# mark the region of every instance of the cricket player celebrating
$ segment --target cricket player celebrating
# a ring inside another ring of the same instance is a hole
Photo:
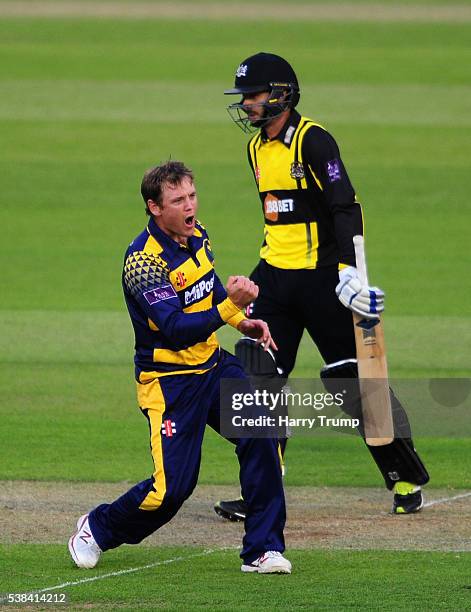
[[[334,139],[324,128],[295,110],[300,97],[298,80],[290,64],[278,55],[259,53],[244,60],[237,69],[234,88],[224,92],[241,96],[241,101],[227,107],[234,121],[246,132],[255,132],[248,144],[248,159],[261,202],[264,219],[264,239],[260,252],[260,261],[250,277],[259,287],[259,295],[247,311],[250,317],[267,321],[278,348],[272,372],[286,379],[293,369],[303,330],[307,330],[326,363],[320,375],[326,380],[336,378],[345,379],[357,376],[356,350],[351,310],[367,319],[377,318],[384,308],[384,293],[376,287],[362,286],[356,266],[353,236],[363,234],[362,212]],[[394,490],[393,513],[405,514],[419,511],[423,504],[421,488],[430,478],[414,447],[409,431],[384,446],[368,446],[389,490]],[[252,341],[241,339],[236,347],[236,352],[251,375],[259,377],[267,374],[266,360],[256,358]],[[243,520],[247,515],[246,499],[218,502],[215,506],[216,513],[231,520]],[[392,397],[395,426],[407,431],[409,427],[406,413],[396,398]]]
[[[207,423],[218,432],[220,425],[220,382],[222,378],[247,379],[238,359],[220,348],[215,331],[226,323],[268,348],[276,348],[265,321],[246,318],[241,310],[257,297],[258,289],[254,282],[244,277],[230,277],[225,290],[215,272],[212,252],[207,232],[196,220],[198,204],[192,172],[180,162],[171,161],[146,171],[140,187],[150,220],[143,232],[131,243],[126,252],[122,279],[125,298],[135,333],[135,365],[138,403],[149,424],[151,453],[155,469],[152,477],[137,484],[112,503],[101,504],[78,520],[77,531],[69,540],[69,551],[76,565],[82,568],[94,568],[101,554],[124,543],[136,544],[168,522],[191,494],[197,482],[204,431]],[[273,439],[233,439],[239,461],[241,486],[248,510],[241,556],[243,560],[242,571],[264,573],[291,573],[291,563],[283,557],[284,545],[285,504],[277,442]]]

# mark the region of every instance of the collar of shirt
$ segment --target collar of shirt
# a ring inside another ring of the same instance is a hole
[[[278,140],[288,148],[290,147],[292,140],[294,134],[299,124],[301,119],[301,115],[297,111],[293,109],[290,114],[288,118],[280,131],[276,137],[271,140]],[[270,140],[268,137],[264,128],[261,128],[261,137],[263,142],[266,142]]]
[[[187,245],[181,244],[173,239],[158,227],[153,217],[151,217],[147,229],[148,231],[164,249],[171,253],[175,253],[183,251],[191,253],[195,251],[194,245],[195,239],[194,235],[188,238]]]

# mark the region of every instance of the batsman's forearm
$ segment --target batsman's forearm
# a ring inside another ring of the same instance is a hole
[[[356,202],[345,205],[336,205],[333,212],[334,220],[334,226],[336,239],[340,253],[339,258],[340,263],[356,267],[356,262],[355,253],[353,245],[353,236],[358,235],[363,235],[363,223],[361,207],[359,203]]]

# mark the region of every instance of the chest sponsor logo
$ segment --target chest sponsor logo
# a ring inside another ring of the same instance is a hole
[[[283,199],[279,199],[275,198],[272,194],[268,193],[264,201],[264,214],[266,219],[273,221],[277,221],[280,213],[286,213],[293,212],[295,207],[294,204],[294,200],[291,198]]]
[[[341,176],[340,163],[338,159],[334,159],[327,162],[326,167],[328,177],[330,183],[332,183],[341,180]]]
[[[302,163],[300,162],[293,162],[291,165],[290,172],[290,176],[294,179],[303,179],[305,176],[304,168]]]
[[[189,290],[185,291],[184,297],[184,301],[186,306],[205,297],[210,294],[213,288],[214,284],[214,274],[210,280],[203,280],[197,283]]]
[[[153,305],[161,301],[169,299],[177,296],[177,295],[174,289],[171,285],[166,285],[156,289],[150,290],[143,293],[143,297],[145,298],[149,305]]]

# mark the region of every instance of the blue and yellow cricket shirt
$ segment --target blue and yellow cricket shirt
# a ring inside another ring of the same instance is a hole
[[[187,245],[179,244],[162,231],[152,218],[147,227],[129,246],[125,255],[122,282],[126,302],[135,333],[135,355],[136,381],[145,383],[158,377],[186,373],[203,373],[215,365],[219,356],[220,348],[215,331],[226,323],[236,327],[245,317],[236,305],[228,298],[225,289],[214,271],[214,260],[207,232],[197,221],[193,236],[188,239]]]

